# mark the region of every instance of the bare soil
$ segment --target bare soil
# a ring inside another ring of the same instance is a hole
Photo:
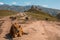
[[[23,30],[26,34],[25,34],[21,37],[19,37],[11,39],[9,37],[9,40],[54,40],[60,40],[60,22],[56,22],[48,21],[43,21],[39,20],[41,21],[31,21],[26,24],[19,24],[22,26]],[[3,30],[1,34],[0,35],[0,40],[8,40],[8,39],[5,38],[6,34],[10,32],[9,31],[11,27],[11,21],[7,19],[6,18],[6,22],[5,20],[1,27],[2,31]]]

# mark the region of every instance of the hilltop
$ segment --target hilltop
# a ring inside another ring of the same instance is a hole
[[[50,14],[43,11],[41,10],[43,9],[37,9],[37,7],[32,6],[30,10],[29,8],[29,10],[25,11],[27,15],[31,17],[33,19],[42,20],[46,20],[46,18],[51,21],[52,20],[53,21],[58,19],[54,16],[50,15]]]

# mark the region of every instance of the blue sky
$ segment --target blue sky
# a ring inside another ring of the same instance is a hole
[[[60,9],[60,0],[0,0],[0,4],[2,5],[3,4],[16,5],[23,5],[21,6],[30,5],[38,5],[50,8]]]

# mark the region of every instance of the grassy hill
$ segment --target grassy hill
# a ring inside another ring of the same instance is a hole
[[[35,19],[40,20],[46,20],[44,19],[48,18],[48,20],[52,20],[53,21],[57,20],[56,17],[53,16],[49,14],[42,11],[43,10],[39,10],[37,9],[32,7],[32,8],[27,11],[26,12],[27,15],[31,17],[31,18],[35,20]]]
[[[17,12],[12,11],[8,10],[0,10],[0,18],[3,17],[13,15],[17,13]]]
[[[60,13],[56,15],[56,16],[59,22],[60,20]]]

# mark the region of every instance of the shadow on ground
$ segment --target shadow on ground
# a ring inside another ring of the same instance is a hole
[[[6,33],[6,37],[3,37],[6,39],[13,40],[12,36],[8,33],[7,35]]]
[[[12,36],[8,33],[7,35],[6,33],[6,37],[3,37],[6,39],[13,40]],[[23,35],[28,35],[28,33],[23,33]]]

